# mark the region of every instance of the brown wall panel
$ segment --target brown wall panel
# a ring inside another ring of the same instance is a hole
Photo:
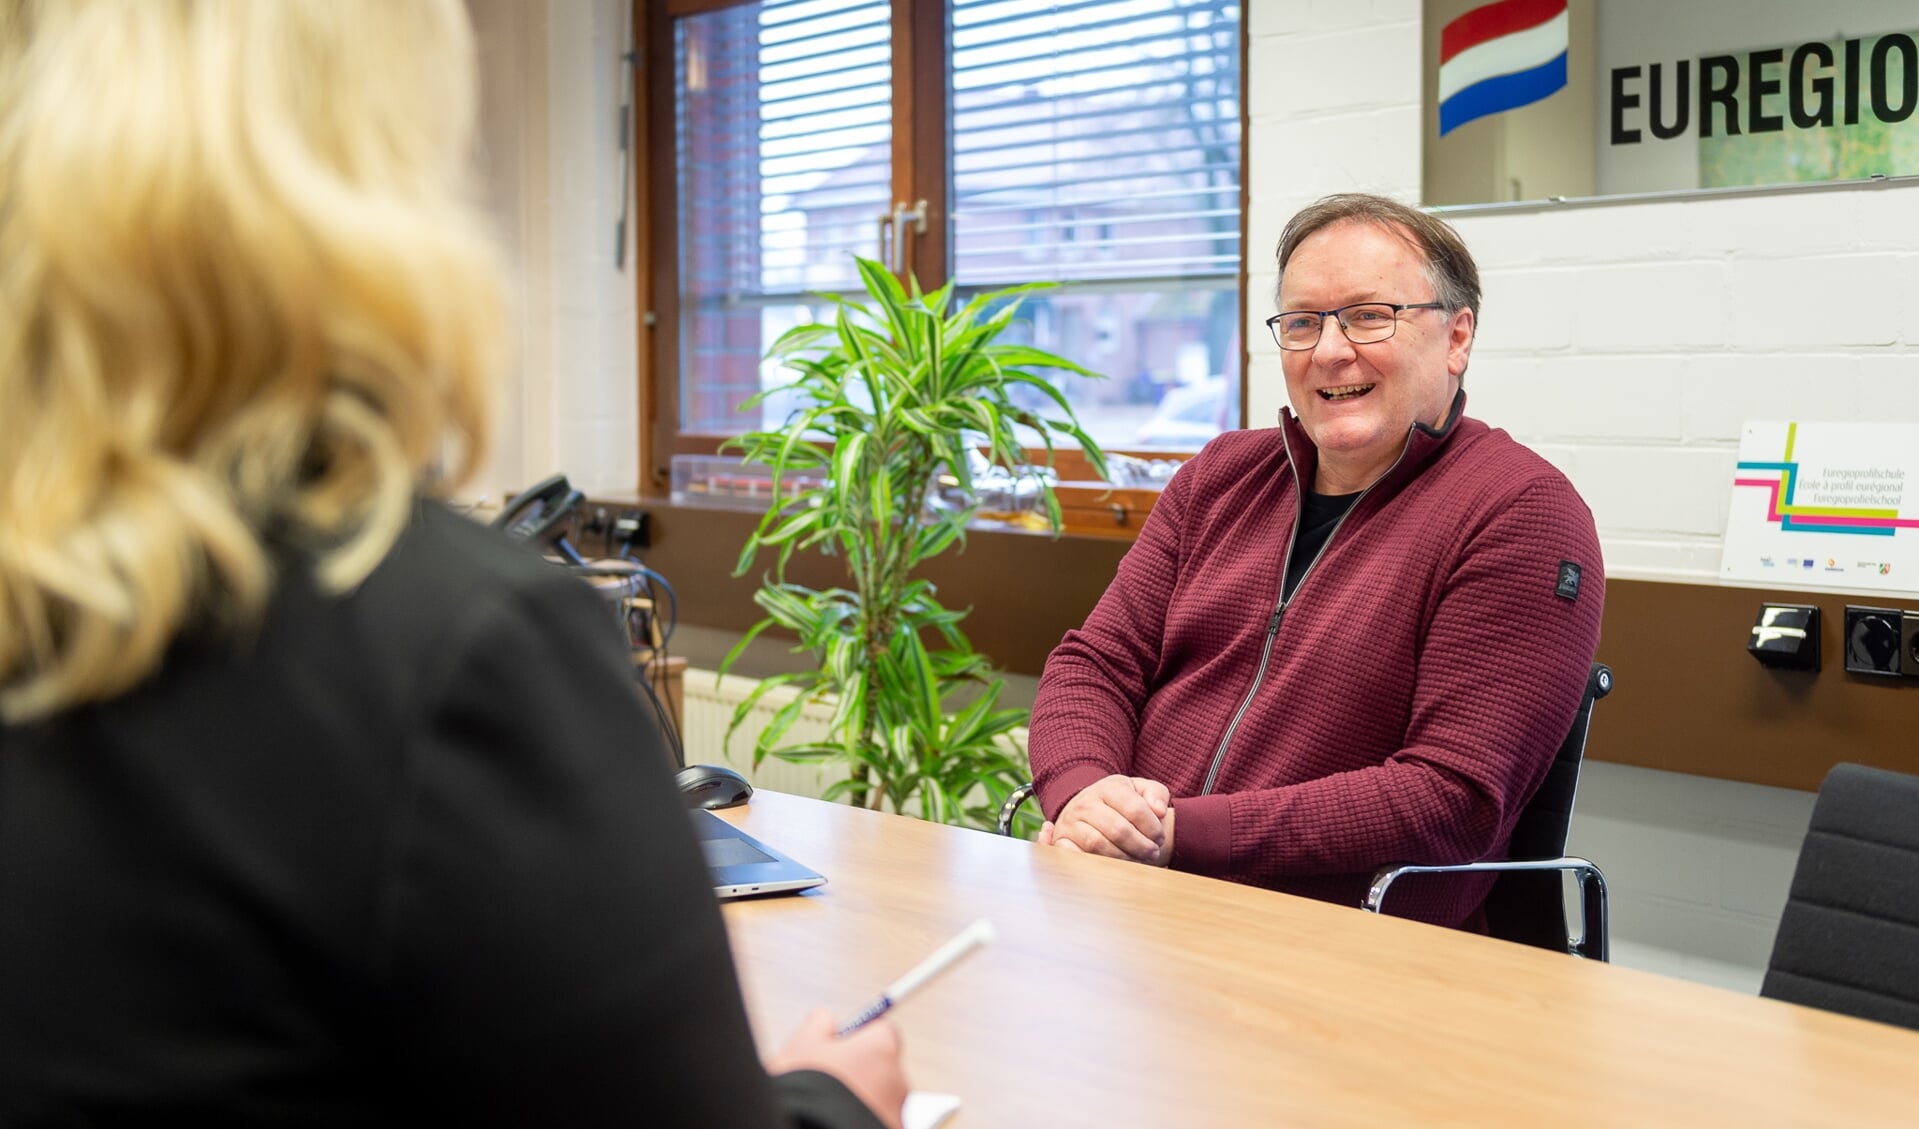
[[[1843,670],[1841,638],[1846,603],[1909,607],[1914,601],[1610,579],[1599,658],[1615,668],[1617,688],[1596,713],[1588,754],[1599,760],[1804,790],[1816,789],[1826,770],[1842,759],[1919,774],[1919,680],[1850,675]],[[1009,672],[1036,675],[1064,632],[1079,625],[1102,593],[1129,543],[1108,539],[981,532],[971,535],[966,551],[945,556],[926,571],[948,606],[974,609],[964,626],[977,648]],[[743,633],[759,616],[751,598],[760,575],[730,576],[738,551],[757,519],[749,513],[647,504],[654,540],[644,559],[675,583],[683,623]],[[1824,668],[1816,673],[1780,671],[1761,666],[1744,648],[1762,602],[1820,605]],[[840,561],[798,556],[789,571],[794,580],[817,587],[844,582]],[[631,507],[635,498],[608,503]]]
[[[1609,579],[1600,655],[1617,673],[1617,689],[1597,708],[1588,755],[1607,761],[1804,790],[1815,790],[1831,764],[1849,761],[1919,774],[1919,679],[1852,675],[1844,671],[1841,644],[1844,605],[1909,606],[1913,603],[1866,596],[1764,590]],[[1761,665],[1744,650],[1754,622],[1765,602],[1819,605],[1823,667],[1817,673],[1775,670]]]
[[[1086,537],[1051,538],[1040,534],[982,531],[970,534],[964,551],[952,551],[923,569],[946,606],[973,608],[962,628],[979,650],[1009,672],[1037,675],[1064,632],[1081,624],[1110,580],[1130,542]],[[648,505],[653,527],[652,546],[643,554],[648,565],[664,574],[677,589],[681,622],[742,633],[761,617],[751,597],[775,555],[763,551],[755,570],[744,578],[731,576],[740,549],[757,521],[757,515],[736,511]],[[789,579],[818,588],[846,582],[842,561],[797,553],[788,568]]]

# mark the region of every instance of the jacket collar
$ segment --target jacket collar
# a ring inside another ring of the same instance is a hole
[[[1402,455],[1391,470],[1373,485],[1393,489],[1420,473],[1439,453],[1459,430],[1458,424],[1464,417],[1466,395],[1462,386],[1456,393],[1446,416],[1436,427],[1417,421],[1409,429]],[[1311,488],[1317,465],[1317,450],[1301,423],[1288,406],[1280,409],[1280,420],[1290,457],[1289,461],[1303,497]]]

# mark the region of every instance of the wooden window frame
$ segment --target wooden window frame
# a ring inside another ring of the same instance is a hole
[[[651,502],[666,502],[671,488],[671,459],[678,454],[716,454],[724,435],[680,432],[680,325],[674,25],[679,18],[744,6],[755,0],[633,0],[640,70],[631,144],[649,172],[635,177],[637,233],[635,284],[639,311],[639,497]],[[948,275],[951,243],[947,210],[949,53],[946,46],[946,0],[891,0],[894,54],[893,77],[892,200],[927,201],[928,227],[948,234],[913,241],[909,264],[915,277],[943,282]],[[1131,538],[1151,506],[1152,491],[1123,490],[1092,504],[1090,523],[1072,520],[1070,533]],[[1243,7],[1239,36],[1241,152],[1238,305],[1244,318],[1248,287],[1247,248],[1249,196],[1243,156],[1251,134],[1246,94],[1249,41]],[[1064,481],[1095,481],[1082,453],[1060,449],[1054,462]],[[1248,333],[1241,332],[1239,419],[1247,418]],[[1115,448],[1116,452],[1163,459],[1191,453]]]

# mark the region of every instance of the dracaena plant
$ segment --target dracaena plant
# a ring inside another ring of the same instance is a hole
[[[832,323],[799,326],[782,335],[767,352],[792,379],[749,400],[748,409],[777,392],[800,403],[779,429],[748,431],[726,445],[773,472],[772,502],[743,548],[735,575],[747,573],[763,548],[776,551],[776,561],[754,598],[766,614],[721,663],[723,675],[758,634],[776,625],[794,634],[817,668],[764,679],[734,711],[728,740],[763,695],[785,686],[795,692],[756,739],[754,765],[771,755],[794,762],[843,764],[849,771],[826,794],[877,809],[910,810],[934,821],[988,826],[996,807],[1028,774],[1027,764],[1007,735],[1026,721],[1028,711],[998,707],[1004,683],[959,627],[968,611],[942,606],[931,582],[914,574],[922,563],[962,544],[978,503],[974,489],[979,455],[1015,477],[1033,477],[1048,526],[1057,534],[1061,515],[1048,475],[1029,465],[1026,444],[1036,440],[1049,467],[1056,441],[1076,445],[1102,478],[1105,458],[1043,369],[1096,375],[1053,353],[1002,339],[1032,283],[977,295],[954,312],[952,283],[930,293],[905,288],[879,262],[857,260],[866,301],[827,296],[837,307]],[[785,580],[785,566],[795,552],[819,552],[845,561],[846,584],[820,591]],[[802,710],[815,701],[832,706],[829,733],[818,742],[783,743]],[[957,482],[958,506],[929,505],[941,475]],[[1042,413],[1023,406],[1012,393],[1023,386],[1049,407]]]

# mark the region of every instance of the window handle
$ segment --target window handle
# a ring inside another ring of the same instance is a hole
[[[880,213],[877,217],[877,230],[876,237],[877,251],[876,258],[881,264],[889,269],[893,269],[893,247],[895,228],[896,213]]]
[[[927,232],[927,200],[919,199],[910,209],[904,201],[896,203],[893,218],[897,228],[903,228],[907,220],[913,221],[913,233],[923,235]]]
[[[895,252],[897,261],[888,261],[889,267],[897,273],[903,275],[909,270],[909,243],[906,238],[908,222],[912,223],[911,232],[916,235],[924,235],[927,230],[927,201],[922,198],[909,207],[904,201],[896,202],[892,215],[888,219],[891,225]]]

